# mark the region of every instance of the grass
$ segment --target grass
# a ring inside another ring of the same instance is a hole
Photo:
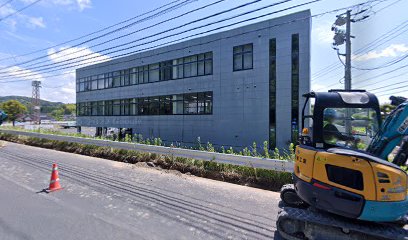
[[[176,157],[169,155],[161,155],[153,153],[148,153],[131,150],[119,149],[108,147],[102,147],[91,145],[52,140],[2,133],[0,133],[0,140],[2,140],[44,148],[73,153],[89,156],[103,158],[115,161],[133,164],[140,162],[152,162],[159,168],[164,169],[175,170],[197,176],[217,180],[243,185],[276,191],[280,189],[282,185],[292,182],[291,174],[289,173],[263,169],[259,169],[248,166],[238,166],[229,164],[219,163],[212,161],[206,161],[188,158]]]
[[[279,149],[275,148],[273,151],[269,150],[269,145],[268,141],[264,141],[262,148],[258,148],[257,143],[253,142],[252,146],[244,148],[240,151],[232,148],[233,147],[226,148],[222,146],[218,149],[215,148],[212,143],[208,142],[202,145],[200,137],[197,137],[196,147],[189,147],[178,144],[169,144],[168,146],[177,148],[192,149],[203,151],[224,153],[231,154],[247,156],[259,157],[264,158],[281,160],[294,161],[295,157],[294,151],[295,147],[293,143],[290,143],[287,150],[280,151]],[[115,140],[111,138],[95,137],[80,133],[67,133],[52,129],[42,129],[32,130],[24,129],[20,127],[2,126],[1,125],[0,129],[17,130],[17,131],[32,132],[46,134],[51,134],[55,135],[76,137],[93,139],[108,140]],[[126,135],[121,141],[123,142],[144,144],[149,145],[166,146],[160,138],[145,138],[140,134],[134,134],[133,140],[130,135]],[[119,141],[116,138],[115,141]]]

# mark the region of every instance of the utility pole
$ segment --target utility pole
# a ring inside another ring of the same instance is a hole
[[[41,106],[40,99],[40,95],[41,81],[32,81],[32,117],[35,124],[41,124],[40,113]]]
[[[345,68],[344,83],[344,90],[352,90],[351,63],[351,39],[355,37],[351,35],[351,24],[356,22],[361,21],[369,17],[368,15],[363,16],[359,19],[351,19],[352,14],[350,9],[344,13],[339,15],[338,15],[336,20],[333,25],[331,30],[335,32],[333,39],[334,40],[332,48],[336,50],[339,57],[341,56],[345,57],[345,63],[339,59],[343,64]],[[345,53],[343,54],[339,53],[339,49],[338,46],[342,45],[345,44]],[[367,11],[365,8],[352,16],[356,16],[363,13]],[[345,30],[338,28],[345,25],[346,26]]]
[[[344,89],[347,91],[352,90],[351,64],[351,39],[355,37],[351,35],[351,23],[352,23],[366,19],[369,16],[363,16],[360,20],[351,19],[351,10],[347,10],[346,13],[341,14],[337,16],[337,18],[332,27],[332,29],[335,33],[333,40],[333,47],[337,52],[339,59],[345,67],[344,84]],[[352,131],[351,120],[351,109],[346,109],[345,116],[345,129],[346,133],[350,135]],[[342,45],[345,44],[345,54],[340,54],[338,46]],[[368,9],[366,9],[354,14],[354,16],[363,13]],[[341,60],[340,56],[345,56],[345,63]],[[345,30],[337,28],[346,25],[346,29]]]
[[[345,58],[346,58],[345,65],[345,80],[344,82],[345,86],[345,90],[350,90],[352,89],[351,80],[351,35],[351,10],[348,10],[346,13],[346,37],[345,35],[346,40],[345,41],[346,45],[346,49]]]

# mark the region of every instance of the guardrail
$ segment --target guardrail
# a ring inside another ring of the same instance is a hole
[[[249,166],[256,168],[261,168],[284,172],[293,172],[293,162],[281,160],[247,156],[220,153],[203,151],[179,148],[132,143],[119,142],[108,140],[95,139],[66,136],[28,132],[12,130],[0,129],[0,132],[17,135],[40,138],[51,140],[65,141],[67,142],[94,145],[104,147],[108,147],[145,152],[147,152],[165,155],[171,155],[177,157],[181,157],[190,158],[207,161],[214,161],[220,163],[224,163],[236,165]]]

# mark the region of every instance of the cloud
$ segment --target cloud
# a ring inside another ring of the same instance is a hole
[[[16,13],[16,14],[4,20],[4,23],[10,27],[11,29],[16,30],[17,24],[21,23],[30,28],[34,29],[38,27],[40,28],[44,28],[47,26],[46,25],[43,18],[41,17],[34,17],[20,13]],[[0,18],[9,16],[9,15],[14,13],[17,11],[12,5],[8,4],[7,4],[1,8],[0,9]]]
[[[110,57],[97,53],[94,52],[90,49],[86,47],[72,47],[66,46],[68,47],[62,47],[57,50],[53,48],[48,50],[48,57],[52,62],[57,63],[61,62],[65,60],[75,59],[75,65],[79,64],[84,65],[89,65],[107,61],[111,60],[110,59]],[[66,63],[68,62],[63,62]]]
[[[384,49],[380,51],[371,51],[367,53],[358,55],[354,55],[352,56],[354,61],[366,61],[374,59],[389,57],[396,57],[401,55],[401,53],[405,53],[408,52],[408,47],[404,44],[391,44],[391,45]]]
[[[68,103],[74,103],[76,98],[75,83],[75,70],[70,72],[63,72],[66,74],[64,75],[49,78],[44,82],[41,95],[46,99],[52,101]]]
[[[57,5],[66,6],[71,6],[72,8],[74,5],[76,10],[82,11],[87,8],[91,8],[92,4],[92,1],[90,0],[50,0],[53,4]]]
[[[33,79],[41,81],[45,80],[44,79],[41,73],[40,73],[33,71],[17,66],[14,66],[7,68],[7,73],[5,73],[5,75],[15,77],[9,81],[18,80],[23,80],[32,81]],[[8,81],[10,80],[6,80],[4,81]]]
[[[78,8],[79,6],[80,11],[82,11],[86,8],[90,8],[91,6],[91,0],[77,0]]]
[[[46,26],[44,22],[42,17],[28,17],[28,21],[30,25],[31,24],[34,28],[35,27],[45,28]]]
[[[316,37],[318,42],[318,43],[325,44],[329,44],[333,42],[333,33],[331,30],[331,25],[333,25],[328,22],[321,24],[314,28],[312,28],[312,36]]]

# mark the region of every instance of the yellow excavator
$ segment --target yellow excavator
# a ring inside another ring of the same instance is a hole
[[[363,239],[408,239],[407,220],[408,207],[406,166],[408,153],[408,99],[392,97],[392,103],[398,107],[382,122],[380,107],[376,96],[363,90],[331,90],[327,92],[313,92],[303,95],[306,99],[302,114],[302,133],[295,151],[296,157],[294,165],[293,184],[283,186],[281,190],[282,209],[278,215],[277,228],[280,235],[286,239],[331,239],[340,240]]]

